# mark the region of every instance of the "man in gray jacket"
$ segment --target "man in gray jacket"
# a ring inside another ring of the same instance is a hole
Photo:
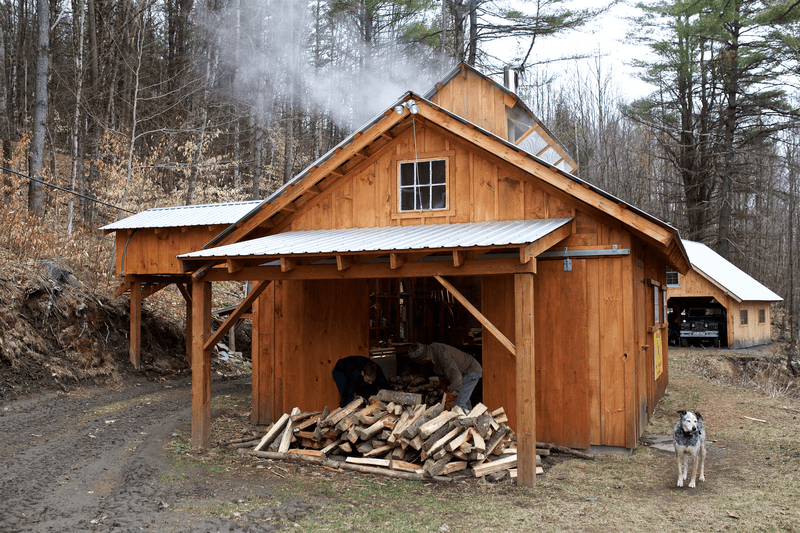
[[[456,397],[455,404],[468,412],[472,409],[470,398],[475,387],[482,376],[482,369],[479,363],[471,355],[456,348],[442,343],[433,343],[429,345],[414,342],[409,348],[408,355],[413,362],[422,363],[429,360],[434,364],[434,371],[446,388],[447,393]]]

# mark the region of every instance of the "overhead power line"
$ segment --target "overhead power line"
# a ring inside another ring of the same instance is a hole
[[[39,179],[4,167],[0,167],[0,170],[9,172],[55,189],[63,191],[96,203],[97,203],[122,211],[133,214],[135,214],[135,212],[103,201],[98,199],[87,196],[66,188],[53,184],[44,181]]]

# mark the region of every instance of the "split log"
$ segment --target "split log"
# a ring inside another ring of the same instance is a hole
[[[294,449],[292,449],[285,453],[294,454],[298,454],[311,456],[318,457],[322,457],[324,454],[319,450]]]
[[[483,464],[476,466],[471,469],[472,473],[475,477],[481,477],[490,473],[517,467],[517,455],[513,455],[496,461],[483,463]]]
[[[419,427],[439,416],[444,410],[444,406],[442,403],[438,403],[426,410],[416,421],[412,423],[403,431],[402,435],[412,439],[417,435]]]
[[[435,418],[427,422],[420,426],[418,432],[422,439],[427,439],[434,433],[442,427],[458,416],[458,415],[450,411],[445,411]]]
[[[292,425],[289,420],[281,437],[277,452],[284,453],[288,451],[291,443],[292,435]]]
[[[370,439],[381,431],[385,427],[386,421],[385,419],[381,419],[376,422],[370,426],[366,428],[358,427],[354,430],[360,439],[365,441]]]
[[[330,451],[339,446],[343,443],[342,442],[341,438],[339,438],[323,448],[322,449],[321,451],[323,455],[327,455]]]
[[[383,453],[389,452],[394,449],[394,446],[390,444],[386,444],[381,446],[376,447],[372,450],[364,455],[366,457],[371,457],[379,455]]]
[[[246,442],[257,441],[260,439],[255,432],[251,435],[238,438],[230,440],[224,443],[224,445],[229,445],[245,443]]]
[[[260,443],[260,439],[256,438],[258,439],[253,440],[249,440],[242,442],[232,443],[228,444],[228,446],[236,449],[241,448],[252,448]]]
[[[448,463],[439,473],[439,475],[448,475],[454,472],[464,470],[468,467],[467,461],[453,461]]]
[[[294,459],[323,465],[331,468],[340,469],[346,469],[390,477],[418,481],[425,481],[452,482],[452,478],[445,476],[439,476],[429,477],[422,474],[400,471],[384,468],[349,463],[342,461],[333,461],[321,457],[317,457],[294,454],[292,455],[273,452],[253,451],[240,450],[239,452],[259,457],[279,460],[290,459]]]
[[[427,456],[435,454],[436,452],[444,446],[460,432],[462,428],[455,428],[450,431],[433,443],[428,450],[423,450],[421,455],[424,460]]]
[[[595,460],[596,456],[593,454],[570,448],[556,445],[553,445],[551,450],[570,455],[580,458],[590,460]]]
[[[480,453],[485,453],[486,449],[486,445],[484,440],[479,431],[473,429],[472,434],[473,446],[474,450]]]
[[[425,469],[425,474],[432,477],[438,475],[452,459],[452,455],[446,452],[443,457],[435,461],[430,467]]]
[[[291,416],[293,424],[302,421],[306,421],[306,420],[321,414],[321,411],[314,411],[312,412],[308,412],[296,414]]]
[[[468,440],[471,434],[472,430],[471,428],[468,428],[464,430],[463,429],[461,434],[456,437],[447,444],[447,449],[450,453],[457,449]]]
[[[285,414],[276,422],[275,422],[261,440],[254,450],[254,451],[258,451],[265,447],[270,445],[281,432],[290,419],[290,414]]]
[[[335,414],[331,413],[326,419],[319,422],[319,426],[326,427],[334,426],[342,419],[356,411],[364,402],[363,398],[357,398],[351,402],[337,413]]]
[[[413,392],[405,392],[381,389],[377,396],[380,401],[388,403],[391,402],[400,405],[409,405],[413,407],[422,403],[422,394],[418,394]]]
[[[390,466],[391,469],[417,473],[420,474],[424,472],[424,471],[420,466],[413,463],[402,461],[396,460],[392,460]]]
[[[344,461],[348,463],[375,466],[379,466],[389,468],[391,464],[391,460],[384,459],[370,458],[349,457]]]

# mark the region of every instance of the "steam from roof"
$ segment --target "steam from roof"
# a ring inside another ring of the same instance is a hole
[[[452,66],[453,60],[437,58],[430,47],[388,40],[386,29],[369,44],[364,41],[364,13],[346,12],[330,15],[325,2],[303,2],[295,0],[263,0],[245,4],[241,0],[222,11],[207,14],[208,26],[220,47],[220,58],[224,64],[233,66],[234,72],[230,86],[236,98],[246,102],[265,116],[269,116],[276,107],[290,104],[310,112],[324,110],[332,114],[340,127],[347,129],[360,125],[387,108],[407,91],[424,92]]]

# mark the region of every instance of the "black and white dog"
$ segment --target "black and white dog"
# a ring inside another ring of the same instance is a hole
[[[674,446],[677,457],[678,475],[677,486],[681,488],[688,475],[688,462],[691,455],[693,466],[692,478],[688,486],[694,489],[696,485],[698,462],[700,469],[699,481],[705,481],[704,472],[704,463],[706,452],[706,434],[701,414],[679,410],[680,418],[674,429]]]

